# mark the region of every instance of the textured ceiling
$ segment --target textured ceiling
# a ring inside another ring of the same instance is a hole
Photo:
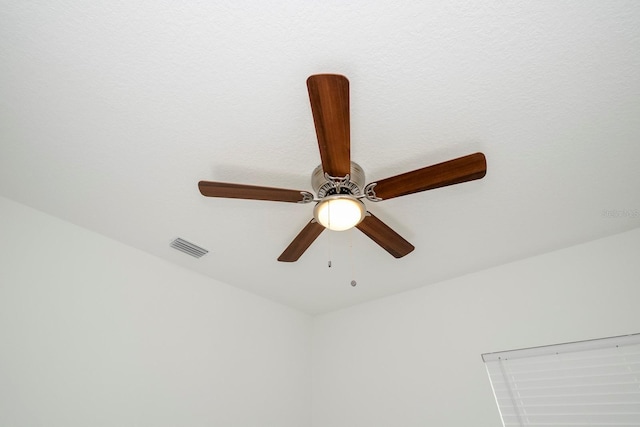
[[[0,24],[0,194],[221,281],[312,313],[324,312],[623,231],[640,226],[640,2],[606,1],[484,2],[282,1],[278,2],[42,1],[3,1]],[[296,264],[278,263],[276,258],[312,216],[312,205],[203,198],[196,187],[202,179],[310,190],[310,173],[320,163],[305,83],[308,75],[325,72],[345,74],[351,82],[352,159],[364,167],[368,182],[478,151],[486,154],[489,168],[485,179],[377,203],[368,202],[369,209],[416,246],[415,252],[397,261],[357,230],[324,233]],[[198,261],[170,248],[168,242],[179,236],[211,250]]]

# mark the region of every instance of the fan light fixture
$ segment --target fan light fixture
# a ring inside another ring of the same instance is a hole
[[[366,209],[363,203],[354,197],[349,195],[334,195],[326,197],[315,206],[314,211],[314,216],[318,223],[331,230],[338,231],[342,231],[350,229],[359,224],[364,218],[366,214]]]
[[[311,186],[315,193],[293,189],[210,181],[199,181],[198,186],[202,196],[211,197],[307,204],[312,202],[317,203],[314,210],[314,218],[307,223],[277,259],[282,262],[296,262],[325,229],[346,230],[355,226],[375,243],[395,258],[404,257],[415,249],[413,245],[378,218],[366,210],[363,202],[365,198],[374,203],[416,193],[484,178],[487,168],[486,159],[483,153],[476,153],[413,170],[366,184],[364,170],[351,159],[349,81],[345,76],[334,74],[317,74],[309,77],[306,82],[317,139],[321,163],[312,173]]]

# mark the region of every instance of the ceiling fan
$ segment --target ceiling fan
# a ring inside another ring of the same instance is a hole
[[[220,182],[200,181],[198,185],[201,194],[208,197],[217,197],[299,203],[316,202],[314,216],[277,259],[283,262],[295,262],[326,228],[339,231],[356,227],[394,257],[401,258],[414,250],[414,246],[367,210],[362,199],[377,202],[401,196],[483,178],[486,173],[486,157],[481,153],[472,154],[377,181],[365,185],[364,170],[350,159],[349,81],[345,76],[330,74],[311,75],[307,80],[307,85],[322,163],[312,172],[312,187],[316,194],[305,191]]]

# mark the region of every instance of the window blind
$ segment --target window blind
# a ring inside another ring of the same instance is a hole
[[[601,427],[626,426],[640,426],[640,334],[619,337],[487,354],[483,356],[504,426],[597,426]]]

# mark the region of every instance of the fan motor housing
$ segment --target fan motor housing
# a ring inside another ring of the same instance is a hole
[[[317,194],[318,198],[322,198],[329,195],[336,194],[350,194],[356,196],[361,195],[365,182],[365,173],[361,166],[351,160],[351,169],[348,181],[341,183],[339,191],[336,191],[335,185],[326,178],[322,165],[317,166],[312,173],[311,182],[312,188]],[[334,178],[344,178],[342,177],[331,177]]]

